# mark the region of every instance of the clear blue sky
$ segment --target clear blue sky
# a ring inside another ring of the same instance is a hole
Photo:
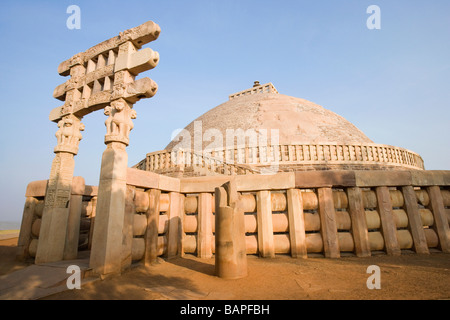
[[[56,138],[56,125],[48,120],[49,111],[62,104],[51,96],[54,88],[68,79],[56,74],[59,63],[82,51],[125,30],[152,19],[161,26],[162,32],[158,40],[145,46],[160,52],[161,60],[157,68],[142,74],[158,82],[159,90],[154,98],[141,101],[135,107],[138,114],[128,150],[130,166],[144,158],[146,153],[163,149],[176,128],[182,128],[204,112],[226,101],[229,94],[248,88],[257,80],[263,83],[272,82],[281,93],[313,101],[347,118],[375,142],[403,147],[419,153],[423,157],[427,169],[450,169],[450,58],[450,0],[419,1],[409,0],[383,1],[379,0],[267,1],[230,0],[156,1],[75,1],[8,1],[1,2],[0,19],[0,84],[2,124],[0,138],[0,220],[21,221],[26,185],[31,181],[48,179]],[[105,132],[103,112],[97,112],[82,119],[86,127],[76,161],[75,175],[84,176],[88,184],[97,185]],[[70,30],[66,27],[67,7],[74,4],[81,8],[81,30]],[[374,4],[381,8],[381,30],[370,30],[366,27],[367,7]]]

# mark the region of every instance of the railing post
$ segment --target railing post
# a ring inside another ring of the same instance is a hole
[[[390,255],[400,255],[401,253],[397,237],[397,230],[395,222],[393,218],[392,204],[390,198],[389,189],[386,187],[376,187],[377,203],[377,210],[380,216],[381,222],[382,232],[384,239],[386,252]]]
[[[340,258],[340,253],[339,244],[337,230],[336,218],[333,199],[332,190],[329,186],[324,188],[318,188],[319,213],[320,217],[321,227],[321,233],[323,241],[324,251],[325,257],[330,258]]]

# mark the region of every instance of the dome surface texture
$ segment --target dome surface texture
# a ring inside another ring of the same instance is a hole
[[[306,144],[327,143],[350,144],[373,143],[369,138],[350,122],[335,113],[307,100],[276,93],[258,93],[232,99],[208,111],[189,124],[185,129],[194,137],[194,123],[200,120],[203,133],[209,129],[219,129],[225,138],[225,130],[244,130],[253,129],[257,131],[261,129],[267,129],[269,133],[271,129],[279,129],[279,144]],[[165,149],[170,151],[177,143],[179,138],[175,138]]]
[[[264,173],[268,167],[272,171],[336,170],[387,170],[424,169],[423,159],[417,153],[398,147],[375,143],[354,125],[343,117],[312,102],[300,98],[279,94],[276,88],[270,83],[261,85],[256,81],[253,87],[231,95],[228,101],[208,111],[190,123],[168,144],[164,150],[147,153],[146,158],[134,167],[141,169],[176,176],[187,176],[225,174],[245,174]]]

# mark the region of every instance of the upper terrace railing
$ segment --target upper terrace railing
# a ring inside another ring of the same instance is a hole
[[[259,173],[268,167],[279,168],[281,172],[285,166],[295,167],[308,166],[366,166],[395,167],[406,169],[424,169],[424,163],[420,155],[402,148],[378,144],[354,144],[350,145],[338,144],[295,144],[289,145],[260,146],[252,147],[247,146],[227,149],[199,152],[180,150],[171,152],[166,150],[148,153],[145,159],[133,167],[143,170],[161,173],[170,172],[175,170],[182,171],[194,167],[200,167],[212,172],[223,174],[238,174]]]

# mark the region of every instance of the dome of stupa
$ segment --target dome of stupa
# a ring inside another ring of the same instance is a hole
[[[416,153],[399,147],[375,143],[352,123],[334,112],[307,100],[278,93],[277,89],[270,83],[261,85],[256,81],[253,87],[228,96],[229,100],[208,111],[188,124],[163,150],[149,153],[145,159],[134,167],[167,175],[184,176],[222,174],[250,174],[270,172],[278,171],[333,170],[369,170],[424,169],[423,159]]]
[[[194,137],[195,125],[197,121],[197,128],[202,128],[202,134],[212,129],[221,131],[224,138],[226,137],[226,131],[253,130],[258,132],[262,130],[278,130],[279,144],[284,145],[307,144],[350,144],[373,143],[365,134],[349,121],[333,112],[307,100],[278,93],[272,84],[268,84],[267,92],[256,92],[248,94],[231,95],[228,101],[208,111],[190,123],[185,129]],[[177,137],[164,148],[169,151],[178,143],[179,138]],[[203,147],[207,146],[209,142],[204,140]]]

